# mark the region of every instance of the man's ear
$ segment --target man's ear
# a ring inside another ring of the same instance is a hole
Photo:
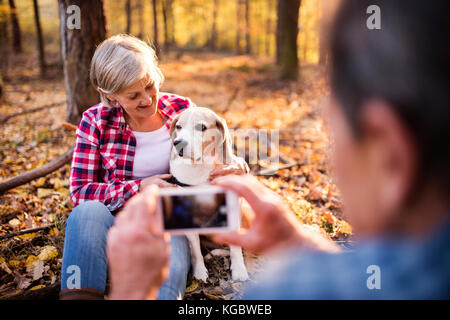
[[[385,212],[391,212],[397,210],[410,200],[415,185],[418,174],[418,152],[416,143],[413,134],[392,106],[385,102],[380,100],[372,100],[365,103],[362,108],[359,119],[360,119],[362,140],[368,152],[368,161],[378,167],[379,179],[381,185],[379,189],[380,200],[386,208]]]

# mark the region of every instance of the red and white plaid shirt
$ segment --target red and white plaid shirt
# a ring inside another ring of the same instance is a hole
[[[141,180],[132,178],[134,160],[136,145],[136,139],[124,118],[122,108],[111,108],[101,103],[93,106],[84,112],[76,133],[77,137],[72,162],[70,178],[70,197],[74,206],[89,200],[95,200],[104,204],[111,212],[115,212],[122,208],[126,201],[138,192]],[[158,104],[158,108],[165,121],[165,125],[169,128],[174,117],[185,109],[194,105],[191,100],[174,94],[160,93]]]

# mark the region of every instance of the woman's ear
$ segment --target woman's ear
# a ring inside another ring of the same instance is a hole
[[[227,125],[225,120],[217,115],[216,125],[219,129],[221,131],[222,137],[222,145],[221,149],[219,146],[219,158],[222,162],[224,164],[230,164],[232,161],[233,152],[232,147],[232,141],[230,133]]]

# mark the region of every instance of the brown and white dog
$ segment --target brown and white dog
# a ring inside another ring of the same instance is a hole
[[[210,172],[219,167],[243,162],[233,154],[231,137],[226,122],[210,109],[201,107],[193,107],[187,109],[175,117],[171,125],[170,132],[173,144],[170,159],[170,171],[176,183],[182,186],[189,186],[208,185]],[[193,277],[205,281],[209,275],[201,252],[199,234],[188,234],[187,238],[190,246]],[[232,280],[243,281],[248,280],[249,276],[245,266],[241,247],[230,246]]]

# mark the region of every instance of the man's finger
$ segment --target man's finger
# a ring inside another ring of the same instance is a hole
[[[212,181],[212,184],[218,185],[226,189],[230,189],[240,196],[246,199],[253,210],[257,215],[260,210],[257,210],[261,203],[261,199],[265,199],[265,196],[268,192],[267,188],[266,188],[254,178],[248,175],[227,175],[229,176],[220,177]]]
[[[235,232],[231,233],[217,234],[212,237],[213,241],[220,243],[223,243],[229,245],[233,245],[242,247],[246,247],[247,243],[248,245],[247,237],[248,239],[247,234],[243,234],[238,232]]]

